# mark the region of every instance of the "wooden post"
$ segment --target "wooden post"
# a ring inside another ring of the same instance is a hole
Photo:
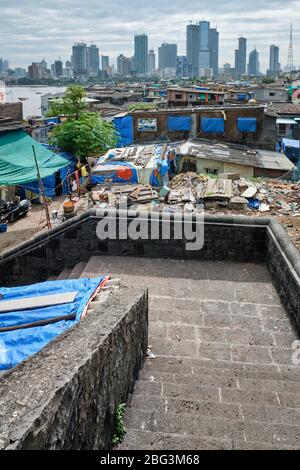
[[[52,228],[50,216],[49,209],[44,192],[44,188],[42,180],[40,174],[38,163],[37,159],[34,145],[32,145],[33,153],[37,170],[37,174],[40,190],[41,195],[42,199],[42,203],[45,209],[47,224],[48,229],[50,229]]]

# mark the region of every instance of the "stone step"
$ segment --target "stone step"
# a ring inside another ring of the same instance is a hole
[[[72,271],[69,277],[69,279],[79,279],[87,264],[86,262],[80,262],[79,264],[78,262]]]
[[[57,280],[61,280],[68,279],[72,271],[72,269],[64,269],[57,278]]]
[[[84,278],[97,277],[100,275],[107,274],[102,272],[101,273],[101,268],[102,262],[101,257],[91,257],[90,259],[83,270],[80,276],[80,278]]]
[[[169,363],[166,361],[162,362],[161,359],[168,359],[168,358],[156,356],[155,359],[147,361],[145,364],[143,374],[147,374],[149,376],[156,376],[160,374],[169,373],[187,375],[187,376],[191,374],[195,377],[204,377],[208,376],[219,377],[220,375],[224,377],[235,377],[241,379],[247,379],[273,381],[290,381],[299,383],[300,379],[299,371],[281,372],[274,370],[270,371],[266,370],[261,370],[258,365],[256,369],[254,364],[251,369],[244,369],[242,364],[233,364],[231,368],[223,368],[213,367],[217,364],[212,361],[207,361],[206,365],[201,367],[184,366],[174,363],[170,357],[169,359]],[[238,365],[242,368],[237,368]]]

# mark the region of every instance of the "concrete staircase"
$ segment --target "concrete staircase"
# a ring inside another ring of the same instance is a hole
[[[110,266],[106,264],[102,261],[101,257],[91,257],[88,262],[81,262],[77,263],[73,269],[64,269],[57,277],[53,276],[48,278],[48,281],[69,279],[90,278],[101,276],[110,276]],[[101,289],[99,293],[95,298],[92,303],[88,311],[93,310],[93,307],[96,307],[97,303],[106,303],[112,294],[121,288],[121,284],[122,280],[119,276],[112,276]]]

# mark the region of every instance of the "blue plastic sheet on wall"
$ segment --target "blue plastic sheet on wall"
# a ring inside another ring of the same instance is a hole
[[[244,94],[238,94],[237,97],[239,101],[245,101],[247,99],[248,95]]]
[[[239,132],[246,133],[255,133],[257,129],[257,122],[256,118],[243,118],[239,117],[237,122],[238,130]]]
[[[114,124],[119,135],[118,143],[118,147],[124,147],[129,145],[133,143],[133,117],[131,116],[126,116],[122,117],[118,117],[114,118]]]
[[[170,131],[190,131],[192,126],[192,121],[191,116],[168,116],[168,121],[167,123],[169,132]]]
[[[80,321],[81,316],[90,299],[105,277],[97,277],[99,278],[53,281],[49,281],[33,285],[11,288],[0,288],[0,292],[3,296],[3,300],[12,300],[21,299],[27,297],[35,297],[68,292],[78,292],[75,300],[71,303],[23,311],[18,311],[0,314],[0,328],[20,325],[72,314],[76,314],[75,320],[65,320],[52,324],[30,328],[4,332],[0,332],[0,370],[8,370],[26,359],[30,356],[38,352],[44,347],[53,339]]]
[[[224,132],[224,119],[222,118],[202,118],[201,121],[201,128],[202,132],[207,133],[214,133],[223,134]]]
[[[55,175],[52,175],[42,179],[42,181],[44,189],[45,196],[48,198],[54,198],[55,196]],[[23,185],[22,186],[23,189],[28,190],[38,195],[40,194],[40,188],[39,183],[37,180],[30,183]]]

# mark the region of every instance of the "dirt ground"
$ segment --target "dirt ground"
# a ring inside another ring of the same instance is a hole
[[[9,224],[7,233],[0,233],[0,254],[2,254],[16,246],[30,239],[37,233],[47,229],[45,210],[41,205],[33,205],[26,217],[20,219],[13,223]],[[65,199],[65,195],[57,198],[49,204],[50,211],[59,209]]]

